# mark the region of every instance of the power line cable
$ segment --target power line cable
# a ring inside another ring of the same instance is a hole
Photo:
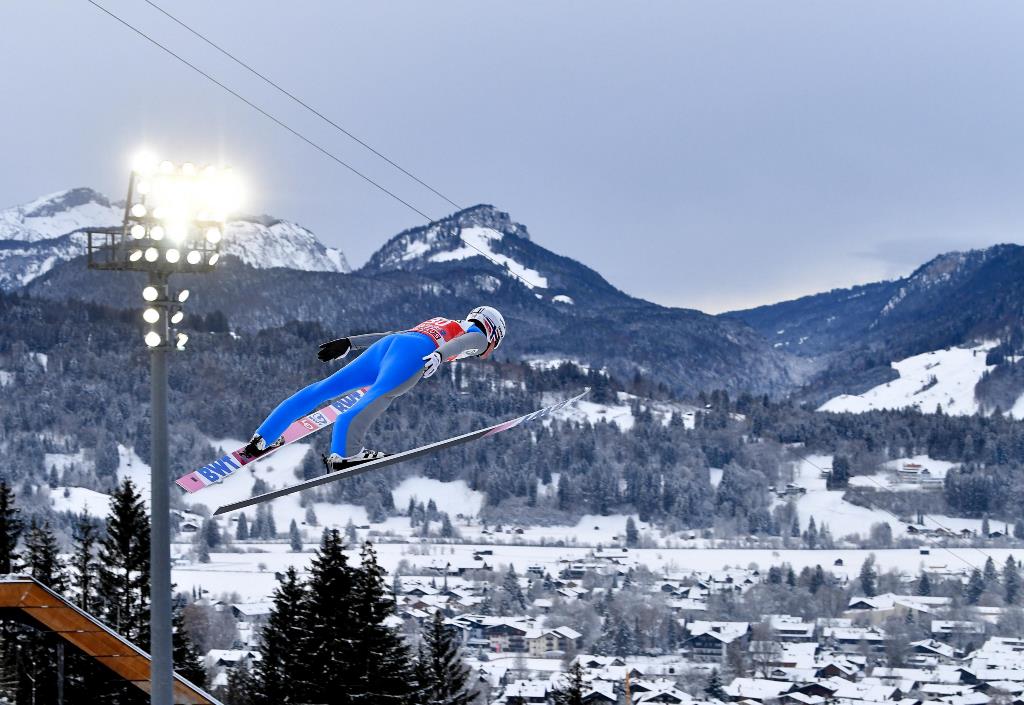
[[[143,0],[147,4],[225,56],[325,122],[371,152],[414,181],[430,191],[457,209],[462,211],[463,207],[441,192],[407,170],[363,140],[288,90],[224,48],[182,20],[151,0]]]
[[[85,0],[90,4],[208,80],[324,155],[425,219],[428,223],[436,220],[395,193],[340,158],[321,145],[306,136],[199,67],[94,0]],[[541,288],[496,259],[490,254],[463,237],[460,232],[457,237],[466,245],[511,276],[521,281],[529,288]],[[371,148],[379,157],[386,158]]]

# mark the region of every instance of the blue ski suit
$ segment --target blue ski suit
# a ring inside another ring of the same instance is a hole
[[[438,350],[442,360],[451,360],[484,354],[488,349],[487,337],[477,324],[438,318],[423,323],[411,330],[394,333],[353,336],[349,338],[353,349],[365,348],[365,352],[333,374],[300,390],[279,404],[258,429],[257,433],[269,444],[281,436],[290,423],[323,405],[329,400],[363,387],[369,388],[359,401],[339,416],[334,425],[330,451],[347,458],[363,450],[363,439],[369,427],[389,406],[396,398],[407,392],[421,379],[424,369],[424,357]]]

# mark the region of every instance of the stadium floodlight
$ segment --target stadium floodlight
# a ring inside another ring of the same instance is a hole
[[[181,306],[189,297],[188,289],[175,292],[169,288],[170,275],[179,273],[196,274],[212,272],[220,257],[226,219],[241,205],[242,191],[238,178],[230,169],[187,162],[179,167],[144,150],[133,158],[123,223],[116,227],[90,229],[87,233],[89,269],[146,272],[149,281],[142,291],[144,342],[150,352],[151,376],[151,409],[150,586],[150,645],[151,661],[149,689],[152,704],[169,705],[173,702],[169,508],[168,395],[167,351],[185,349],[189,334],[174,328],[185,320]]]

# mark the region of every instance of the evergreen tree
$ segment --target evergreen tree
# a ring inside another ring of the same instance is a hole
[[[625,542],[628,547],[636,547],[639,543],[639,535],[636,524],[631,515],[627,519],[625,530]]]
[[[859,577],[860,587],[866,597],[874,597],[877,593],[877,573],[874,567],[874,554],[870,554],[864,561],[861,568]]]
[[[78,518],[73,528],[72,538],[74,549],[71,564],[71,582],[76,594],[75,603],[83,610],[92,614],[98,607],[98,599],[95,593],[98,576],[98,567],[95,556],[96,546],[98,539],[95,526],[87,514],[83,513]]]
[[[204,520],[199,533],[199,540],[203,542],[211,549],[216,549],[222,545],[222,538],[218,522],[215,518],[209,518]]]
[[[990,537],[991,531],[989,518],[986,514],[982,519],[981,532],[981,537],[986,540]]]
[[[930,580],[926,572],[922,570],[916,583],[915,594],[922,596],[927,596],[931,595],[931,587]]]
[[[293,552],[301,552],[303,547],[302,542],[302,538],[297,524],[294,518],[292,519],[289,528],[289,535],[290,547]]]
[[[4,574],[16,572],[19,566],[19,557],[16,551],[17,545],[23,529],[23,524],[19,517],[20,510],[16,508],[14,493],[6,481],[0,479],[0,574]]]
[[[306,507],[305,516],[305,521],[308,526],[314,527],[318,526],[318,519],[312,504],[310,504]]]
[[[40,525],[33,519],[25,542],[26,554],[26,564],[29,572],[34,578],[54,591],[62,593],[67,590],[67,579],[62,562],[59,557],[59,549],[56,538],[47,521]]]
[[[583,705],[584,685],[582,668],[577,660],[569,669],[564,679],[563,685],[553,689],[550,695],[552,705]]]
[[[197,554],[198,562],[205,564],[210,562],[211,559],[208,545],[206,541],[200,539]]]
[[[809,521],[808,528],[804,535],[804,538],[808,548],[813,549],[817,548],[818,542],[818,534],[814,517],[812,516]]]
[[[361,552],[361,566],[354,576],[352,605],[355,631],[354,658],[351,665],[356,685],[351,696],[353,703],[404,705],[411,702],[419,689],[414,680],[413,665],[409,651],[401,636],[384,622],[395,613],[395,605],[385,589],[384,577],[385,572],[379,565],[371,543],[364,542]]]
[[[441,519],[440,538],[453,538],[455,535],[455,529],[447,512],[443,512]]]
[[[975,568],[972,572],[966,588],[966,597],[967,603],[973,605],[977,604],[986,587],[983,575],[979,569]]]
[[[311,564],[307,601],[308,609],[303,643],[304,672],[312,676],[303,702],[350,702],[358,689],[357,675],[352,666],[358,659],[357,633],[360,628],[354,615],[353,596],[354,571],[348,563],[340,533],[335,529],[326,529]]]
[[[201,688],[207,688],[207,676],[203,661],[203,656],[192,640],[186,628],[183,616],[183,603],[176,600],[172,617],[172,658],[175,672]]]
[[[849,482],[851,465],[848,457],[838,454],[834,456],[832,469],[826,480],[826,488],[832,490],[847,489]]]
[[[1021,592],[1021,578],[1018,566],[1012,555],[1008,556],[1003,569],[1003,579],[1004,599],[1007,605],[1015,605],[1019,603]]]
[[[816,565],[812,572],[808,586],[809,591],[813,594],[816,594],[819,589],[825,584],[825,576],[821,565]]]
[[[269,539],[273,539],[277,537],[276,523],[274,518],[272,505],[268,503],[264,505],[266,508],[264,517],[265,521],[264,527],[265,531],[265,538]]]
[[[470,670],[462,661],[459,637],[444,624],[444,618],[438,609],[423,634],[424,649],[421,653],[417,671],[419,684],[424,691],[419,701],[433,705],[468,705],[475,700],[478,694],[469,687]]]
[[[317,678],[316,672],[310,666],[304,651],[309,643],[306,627],[312,622],[308,610],[306,589],[299,580],[294,567],[288,567],[273,595],[273,606],[266,624],[260,633],[259,648],[261,659],[255,663],[251,679],[253,688],[244,688],[246,694],[252,694],[254,702],[260,705],[276,705],[280,703],[308,701],[309,682]],[[236,686],[240,691],[250,678],[238,672]],[[343,606],[339,605],[338,611],[345,612]]]
[[[605,620],[600,637],[594,645],[594,652],[600,655],[609,655],[624,656],[636,654],[638,650],[636,636],[628,623],[617,610],[610,610]]]
[[[704,689],[704,692],[709,699],[717,700],[727,702],[729,699],[724,689],[721,677],[717,669],[713,669],[710,676],[708,683]]]
[[[519,580],[514,568],[514,565],[510,564],[502,583],[502,589],[509,603],[510,608],[515,611],[522,611],[526,609],[527,604],[526,599],[519,584]]]
[[[795,587],[797,582],[795,572],[791,566],[787,568],[786,577],[786,582],[787,586],[791,587]]]
[[[228,672],[226,691],[224,698],[226,705],[255,705],[259,702],[263,702],[262,697],[258,701],[256,693],[257,684],[252,672],[246,663],[240,662]]]
[[[102,601],[101,611],[104,619],[114,630],[142,648],[146,648],[149,636],[148,615],[150,595],[149,524],[142,499],[129,478],[114,491],[111,500],[111,509],[106,521],[106,536],[101,540],[99,556],[99,591]]]
[[[987,590],[996,590],[999,586],[999,574],[993,559],[990,555],[985,562],[983,576]]]
[[[247,518],[244,512],[239,515],[239,517],[236,528],[236,540],[241,541],[246,541],[249,537],[249,530]]]
[[[351,542],[354,543],[358,541],[358,535],[356,527],[351,517],[347,521],[345,528],[346,539]]]

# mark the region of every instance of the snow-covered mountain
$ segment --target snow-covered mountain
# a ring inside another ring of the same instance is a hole
[[[8,290],[25,285],[49,271],[58,263],[80,256],[86,252],[85,229],[115,226],[123,221],[123,206],[112,202],[100,193],[88,188],[75,188],[0,211],[0,290]],[[225,254],[235,256],[251,267],[262,269],[280,267],[305,271],[348,272],[350,268],[342,251],[322,244],[312,232],[294,223],[265,216],[246,216],[227,223],[222,249]]]
[[[513,221],[507,213],[487,204],[480,204],[426,225],[404,231],[393,237],[372,256],[361,271],[369,274],[403,271],[423,273],[437,278],[458,280],[473,271],[477,288],[492,292],[505,283],[526,286],[535,298],[561,306],[572,306],[584,298],[591,304],[621,300],[625,295],[592,270],[572,259],[555,254],[532,241],[525,225]]]
[[[13,240],[30,243],[57,238],[83,228],[113,226],[122,222],[124,215],[124,204],[115,204],[101,194],[89,188],[74,188],[43,197],[29,203],[0,210],[0,240]]]

